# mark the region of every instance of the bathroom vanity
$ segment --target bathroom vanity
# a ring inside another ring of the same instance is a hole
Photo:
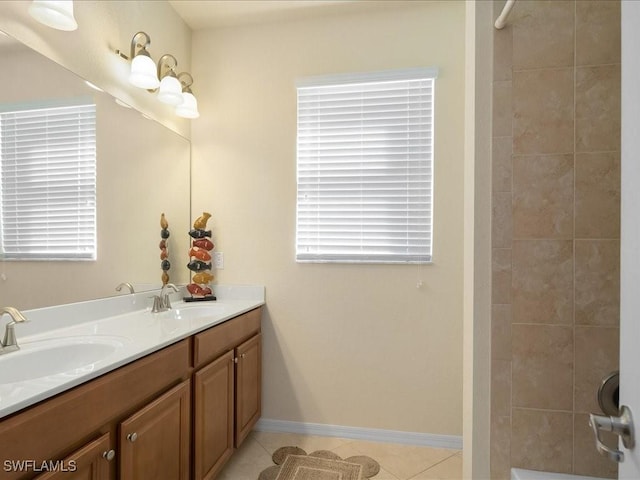
[[[261,322],[263,300],[254,299],[223,302],[206,306],[174,305],[174,310],[152,315],[148,310],[136,311],[43,333],[48,336],[77,337],[80,329],[85,337],[90,329],[98,336],[107,335],[112,327],[131,341],[112,359],[112,363],[72,381],[71,387],[0,418],[0,479],[136,479],[213,479],[245,438],[260,417],[261,401]],[[53,382],[58,374],[50,376],[0,385],[0,408],[6,403],[6,393],[36,387],[28,384]],[[23,342],[25,353],[40,337],[36,335]],[[109,322],[135,322],[128,331]],[[30,396],[39,399],[48,391]],[[158,348],[149,347],[154,341]]]

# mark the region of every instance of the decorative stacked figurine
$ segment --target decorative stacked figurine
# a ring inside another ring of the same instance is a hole
[[[168,258],[168,254],[167,241],[170,235],[168,228],[168,223],[165,217],[165,213],[162,213],[160,218],[161,234],[161,240],[159,246],[160,250],[161,268],[163,272],[161,277],[163,286],[167,284],[170,278],[168,272],[171,266]]]
[[[192,297],[186,297],[184,301],[211,300],[217,299],[213,295],[209,284],[215,277],[209,272],[211,269],[211,255],[210,251],[214,249],[214,245],[210,239],[212,235],[212,230],[206,230],[207,221],[212,215],[204,211],[203,214],[194,221],[193,228],[189,233],[193,240],[189,253],[190,260],[187,266],[194,273],[191,282],[187,288]]]

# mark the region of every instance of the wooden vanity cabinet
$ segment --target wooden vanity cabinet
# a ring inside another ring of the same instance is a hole
[[[233,421],[234,403],[234,351],[229,351],[194,374],[194,475],[196,479],[213,479],[230,458],[234,450],[234,425]]]
[[[7,461],[33,460],[38,463],[44,460],[56,462],[62,459],[83,458],[83,462],[101,454],[106,450],[92,449],[93,441],[108,434],[109,448],[105,451],[114,450],[115,458],[103,464],[97,457],[94,465],[89,465],[84,470],[89,475],[102,475],[108,468],[108,479],[114,480],[118,478],[119,449],[117,438],[118,427],[121,422],[148,406],[173,387],[189,379],[191,358],[190,339],[185,339],[84,384],[0,420],[0,479],[15,480],[32,479],[42,471],[33,467],[4,469]],[[61,474],[63,479],[80,478],[71,476],[72,472],[48,472]],[[103,479],[99,476],[88,477],[94,480]],[[143,476],[135,479],[152,478]]]
[[[179,480],[213,480],[259,419],[261,410],[261,339],[260,328],[262,308],[259,307],[153,353],[102,376],[0,420],[0,479],[5,480]],[[30,460],[40,462],[44,459],[58,465],[57,471],[44,472],[33,467],[6,471],[6,461]]]
[[[261,413],[261,374],[262,368],[261,357],[261,334],[257,334],[236,348],[236,381],[235,444],[236,448],[240,446],[260,417]]]
[[[138,480],[142,479],[165,480],[189,480],[190,448],[190,381],[186,380],[158,398],[122,422],[119,430],[120,480]]]
[[[261,337],[260,330],[261,308],[258,308],[194,336],[194,366],[197,370],[193,376],[194,390],[194,439],[194,480],[214,480],[237,447],[241,444],[260,417],[261,409]]]
[[[37,476],[35,480],[108,480],[110,477],[110,462],[114,462],[115,454],[115,450],[110,448],[110,434],[106,433],[97,439],[89,443],[82,448],[68,456],[57,465],[57,471],[51,471]]]

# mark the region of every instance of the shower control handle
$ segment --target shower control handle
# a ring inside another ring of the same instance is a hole
[[[595,436],[596,443],[596,447],[599,453],[613,461],[619,463],[624,462],[624,452],[610,448],[603,443],[600,435],[600,431],[609,431],[621,437],[624,447],[631,450],[635,445],[633,421],[630,409],[626,406],[620,407],[620,416],[611,416],[591,414],[589,422]]]

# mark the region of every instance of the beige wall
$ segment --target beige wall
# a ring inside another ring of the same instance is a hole
[[[407,2],[382,12],[194,32],[193,70],[203,88],[199,91],[200,121],[193,123],[193,209],[211,211],[216,249],[224,253],[225,269],[216,272],[219,283],[254,283],[266,285],[268,309],[264,324],[264,418],[453,435],[461,435],[462,388],[463,139],[464,121],[464,2]],[[441,70],[436,84],[434,265],[410,266],[298,264],[294,262],[296,191],[296,78],[322,74],[380,70],[434,65]]]
[[[601,378],[617,367],[619,333],[620,85],[620,3],[616,1],[591,1],[517,2],[506,28],[494,34],[493,196],[492,375],[492,479],[509,478],[509,466],[616,478],[616,465],[596,453],[587,413],[599,411],[595,396]],[[495,18],[504,2],[495,2]]]

